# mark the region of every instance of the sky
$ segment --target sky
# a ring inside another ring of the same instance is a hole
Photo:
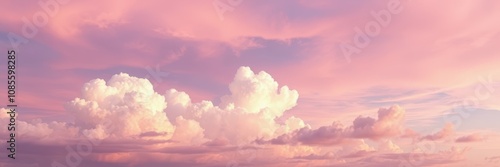
[[[16,159],[8,158],[8,143],[4,141],[0,167],[162,167],[215,166],[238,167],[250,166],[269,167],[293,166],[302,167],[324,166],[339,167],[445,167],[500,166],[500,67],[500,1],[484,0],[418,0],[345,1],[337,0],[257,0],[205,0],[197,1],[123,0],[97,1],[56,0],[8,1],[0,1],[0,47],[5,57],[9,50],[16,50],[16,96],[18,105],[16,117]],[[0,112],[0,125],[7,126],[11,119],[5,97]],[[3,126],[0,130],[0,140],[10,140],[10,131]],[[7,95],[7,84],[3,81],[1,93]],[[1,72],[0,78],[7,81],[7,72]],[[7,70],[7,61],[2,61],[0,68]]]

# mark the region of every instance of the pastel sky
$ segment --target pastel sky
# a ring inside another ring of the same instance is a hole
[[[145,0],[84,1],[62,0],[15,1],[0,1],[0,47],[5,56],[10,48],[17,51],[18,104],[16,161],[7,157],[7,150],[3,149],[0,167],[90,167],[239,166],[279,167],[300,166],[367,167],[443,167],[500,166],[500,1],[488,0],[383,0],[379,1],[303,0],[205,0],[197,1]],[[6,108],[0,108],[0,125],[7,126],[9,119]],[[0,131],[0,140],[6,141],[10,132],[3,126]],[[6,72],[1,72],[0,78],[6,80]],[[7,94],[6,89],[1,89],[0,93]],[[3,141],[2,148],[9,147]],[[7,69],[5,62],[0,68]]]

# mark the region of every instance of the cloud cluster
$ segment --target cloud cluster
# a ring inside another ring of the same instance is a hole
[[[391,140],[404,136],[417,136],[416,132],[402,126],[406,110],[397,105],[379,109],[377,118],[359,116],[352,121],[352,125],[346,126],[334,121],[331,125],[313,128],[301,119],[294,116],[284,118],[284,113],[297,105],[298,92],[285,86],[279,87],[278,83],[266,72],[254,73],[249,67],[240,67],[229,86],[230,94],[222,97],[218,106],[210,101],[193,102],[187,93],[170,88],[164,94],[156,93],[150,81],[123,73],[113,75],[109,80],[95,79],[84,84],[81,95],[68,103],[65,109],[75,116],[74,122],[52,122],[46,123],[39,120],[19,121],[20,135],[41,141],[68,141],[90,137],[97,139],[111,139],[113,144],[107,143],[95,150],[95,155],[88,157],[97,162],[146,163],[147,161],[131,159],[135,155],[143,157],[136,150],[148,150],[152,152],[146,155],[154,162],[173,161],[185,161],[187,157],[197,159],[191,165],[216,160],[216,164],[225,165],[232,152],[248,161],[255,159],[256,163],[268,164],[279,158],[282,163],[292,163],[289,159],[308,159],[324,165],[335,163],[346,164],[366,161],[368,157],[386,158],[387,162],[394,161],[390,156],[405,156],[404,150]],[[449,125],[437,133],[421,137],[421,140],[438,140],[453,135],[453,127]],[[457,143],[475,140],[474,135],[457,138]],[[0,114],[0,123],[6,124],[10,119],[6,114]],[[119,148],[128,148],[132,153],[122,153]],[[366,139],[378,143],[378,148],[373,147]],[[259,157],[256,153],[270,155],[267,157]],[[0,133],[7,133],[4,128]],[[6,113],[6,109],[0,111]]]
[[[380,108],[378,112],[378,120],[370,117],[359,117],[354,120],[352,128],[353,128],[352,136],[358,138],[364,138],[377,139],[385,137],[390,137],[400,135],[403,127],[403,122],[405,113],[404,109],[397,105],[395,105],[389,108]]]
[[[323,126],[317,129],[312,129],[309,127],[302,128],[298,130],[279,136],[269,141],[272,144],[278,144],[282,145],[287,144],[294,144],[317,145],[333,145],[341,143],[345,140],[346,134],[348,133],[344,127],[338,123],[334,123],[329,126]]]
[[[2,137],[7,136],[12,132],[16,132],[16,136],[24,139],[22,140],[35,142],[48,143],[57,140],[62,143],[66,143],[66,140],[71,139],[77,137],[79,132],[80,128],[70,123],[53,121],[51,122],[44,122],[40,119],[36,119],[28,121],[20,120],[19,117],[20,112],[17,112],[14,117],[15,119],[15,131],[10,131],[6,128],[1,128],[0,133]],[[13,121],[9,113],[8,115],[9,110],[4,108],[0,108],[0,124],[7,125]]]
[[[112,76],[108,82],[101,79],[95,79],[85,84],[82,90],[82,97],[72,100],[66,107],[68,111],[75,115],[75,124],[80,127],[87,130],[86,132],[100,138],[105,138],[109,136],[120,137],[127,137],[140,136],[143,134],[152,133],[169,138],[171,137],[175,128],[171,123],[164,112],[167,105],[163,96],[155,92],[152,85],[148,80],[129,76],[130,75],[122,73]],[[111,122],[114,128],[110,129],[105,126],[105,122]]]
[[[345,127],[339,123],[335,122],[328,126],[323,126],[316,129],[311,129],[309,126],[280,136],[268,141],[273,144],[295,144],[318,145],[335,145],[357,139],[368,139],[377,140],[385,138],[395,137],[401,135],[404,129],[403,124],[405,110],[397,105],[395,105],[389,108],[380,108],[378,112],[378,118],[366,117],[359,116],[354,120],[352,125],[348,127]]]
[[[298,92],[290,89],[286,86],[279,88],[277,83],[267,72],[262,72],[255,74],[249,67],[240,67],[229,87],[231,94],[221,97],[221,105],[215,106],[211,101],[204,101],[197,103],[192,103],[189,97],[186,93],[171,89],[165,95],[168,106],[165,111],[169,118],[182,117],[196,121],[204,131],[203,135],[206,139],[213,140],[221,140],[228,141],[233,144],[249,142],[258,139],[268,139],[276,136],[285,133],[308,126],[301,119],[294,117],[290,117],[283,123],[277,123],[276,119],[282,117],[284,112],[295,106],[298,98]]]
[[[74,127],[87,136],[103,139],[111,137],[116,139],[127,138],[161,139],[183,144],[200,144],[204,143],[235,144],[247,143],[259,139],[270,139],[279,135],[291,132],[308,126],[302,119],[293,116],[280,123],[276,122],[276,119],[282,117],[284,112],[295,106],[298,98],[298,92],[290,89],[286,86],[278,87],[278,83],[266,72],[254,73],[249,67],[240,67],[229,87],[231,94],[222,97],[220,105],[215,105],[210,101],[204,101],[193,103],[187,93],[171,89],[164,94],[160,94],[155,91],[152,84],[146,79],[138,78],[122,73],[113,76],[107,81],[100,79],[92,80],[83,85],[81,97],[76,98],[66,105],[66,110],[75,116]],[[40,128],[48,127],[40,125]]]

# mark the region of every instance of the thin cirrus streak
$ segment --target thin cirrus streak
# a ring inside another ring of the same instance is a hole
[[[500,153],[498,121],[499,114],[500,60],[498,45],[500,41],[499,2],[485,0],[429,1],[394,0],[378,1],[286,1],[212,0],[203,2],[145,1],[129,0],[117,2],[109,1],[40,0],[36,2],[7,1],[0,5],[0,47],[18,51],[18,99],[16,161],[6,157],[0,159],[0,166],[50,166],[54,167],[81,166],[350,166],[496,166]],[[7,125],[11,117],[7,114],[0,114],[0,124]],[[0,139],[9,140],[8,129],[1,128]],[[357,47],[351,53],[346,60],[345,46]],[[1,113],[8,113],[7,108],[2,108]]]

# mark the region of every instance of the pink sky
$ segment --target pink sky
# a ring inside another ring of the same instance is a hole
[[[163,1],[41,0],[37,1],[7,1],[0,3],[0,45],[4,52],[12,48],[18,52],[18,146],[15,160],[5,157],[0,159],[0,167],[68,166],[93,167],[233,166],[284,166],[385,167],[500,166],[500,107],[500,2],[488,0],[447,0],[438,2],[429,0],[340,1],[336,0],[253,1],[247,0]],[[0,113],[0,124],[7,125],[10,117]],[[8,140],[8,130],[1,128],[0,139]]]

